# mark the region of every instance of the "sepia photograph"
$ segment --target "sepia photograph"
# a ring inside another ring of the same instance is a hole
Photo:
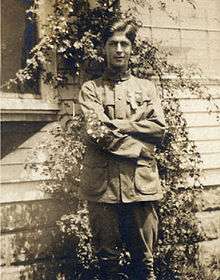
[[[1,112],[0,219],[1,228],[0,241],[1,262],[0,280],[220,280],[220,0],[1,0],[1,79],[0,108]]]

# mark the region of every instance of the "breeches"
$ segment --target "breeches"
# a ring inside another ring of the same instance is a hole
[[[140,262],[147,266],[153,266],[153,250],[157,241],[158,223],[158,219],[154,205],[154,203],[150,202],[125,203],[114,204],[90,202],[88,203],[90,223],[92,231],[94,246],[98,259],[113,261],[118,261],[124,246],[127,248],[131,256],[131,260],[135,263]]]

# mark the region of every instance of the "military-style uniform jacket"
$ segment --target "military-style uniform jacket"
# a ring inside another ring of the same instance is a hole
[[[128,72],[119,76],[107,70],[101,78],[84,83],[79,94],[79,101],[82,111],[86,116],[91,109],[95,111],[100,122],[107,127],[111,137],[111,141],[101,141],[97,143],[88,135],[87,143],[88,147],[84,160],[85,167],[82,174],[80,192],[81,198],[91,201],[111,203],[149,201],[156,201],[162,198],[161,186],[156,163],[154,156],[156,144],[161,142],[164,134],[165,128],[164,118],[159,99],[153,82],[134,77]]]

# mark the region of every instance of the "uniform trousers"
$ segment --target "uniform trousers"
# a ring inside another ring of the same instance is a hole
[[[132,272],[138,276],[141,280],[139,276],[153,270],[153,251],[157,242],[158,224],[158,219],[155,207],[154,202],[143,202],[121,203],[112,204],[106,203],[88,202],[90,224],[92,232],[95,251],[99,261],[101,263],[101,267],[106,267],[109,272],[113,273],[119,272],[119,268],[118,263],[122,252],[122,248],[125,246],[129,252],[131,257],[131,263],[130,268],[132,268]],[[142,279],[146,279],[144,275]]]

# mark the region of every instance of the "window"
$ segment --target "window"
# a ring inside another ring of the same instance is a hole
[[[1,0],[1,24],[2,28],[1,37],[1,67],[2,71],[1,80],[1,92],[0,96],[1,100],[1,105],[2,121],[51,121],[56,119],[57,112],[59,108],[56,101],[53,97],[55,95],[53,90],[47,85],[42,82],[39,76],[36,76],[34,81],[27,81],[22,86],[14,85],[7,88],[6,84],[9,80],[14,78],[18,70],[25,67],[26,59],[30,57],[30,51],[37,42],[41,30],[41,26],[46,20],[48,15],[51,2],[47,0],[40,1],[41,17],[39,22],[30,21],[27,11],[31,6],[33,0]],[[53,67],[57,67],[55,62]]]
[[[1,37],[2,68],[1,83],[4,92],[18,92],[39,93],[38,82],[34,82],[30,81],[25,83],[22,87],[20,87],[13,85],[9,88],[3,85],[10,79],[13,79],[17,71],[25,66],[26,60],[29,56],[30,51],[37,41],[37,26],[36,22],[30,20],[29,15],[26,11],[32,5],[32,0],[2,0],[1,5],[2,10],[1,23],[2,28]]]

